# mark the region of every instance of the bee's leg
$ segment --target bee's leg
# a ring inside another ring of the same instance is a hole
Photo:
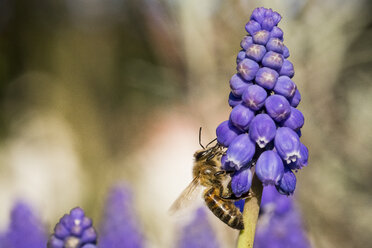
[[[237,201],[249,198],[252,198],[253,197],[253,193],[249,191],[245,193],[239,197],[237,197],[233,194],[229,195],[231,196],[226,197],[221,195],[221,198],[227,201]]]

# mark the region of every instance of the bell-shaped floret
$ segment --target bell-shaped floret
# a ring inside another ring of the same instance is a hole
[[[239,52],[236,59],[236,63],[239,64],[242,60],[246,58],[246,55],[245,50],[243,50],[239,51]]]
[[[270,37],[273,38],[277,38],[283,41],[283,31],[279,28],[280,27],[274,26],[270,33]],[[284,49],[285,49],[284,47],[283,51],[284,53]]]
[[[280,54],[272,51],[270,51],[266,53],[262,60],[262,62],[263,66],[268,67],[275,70],[280,71],[281,68],[284,60],[283,55]]]
[[[257,85],[251,85],[245,90],[243,94],[242,99],[245,105],[246,105],[251,109],[255,111],[256,111],[262,108],[265,103],[265,101],[267,97],[267,92],[261,87]]]
[[[283,52],[283,56],[286,60],[290,55],[290,54],[289,50],[287,46],[284,46]]]
[[[277,151],[281,158],[288,164],[292,163],[290,162],[295,162],[301,158],[300,151],[300,144],[301,144],[298,136],[293,130],[287,127],[282,127],[277,129],[276,134],[274,141],[274,144]]]
[[[293,77],[295,72],[294,73],[294,68],[292,63],[289,60],[285,59],[283,63],[282,67],[279,74],[282,76],[289,76],[287,77],[291,78]]]
[[[266,30],[261,30],[259,31],[258,31],[252,36],[254,43],[258,44],[263,45],[265,46],[268,41],[270,37],[270,32]]]
[[[263,67],[258,70],[255,78],[255,82],[259,85],[266,89],[270,90],[273,89],[277,81],[279,75],[275,70],[265,67]]]
[[[266,49],[269,51],[273,51],[281,54],[283,53],[284,45],[282,41],[278,38],[270,38],[267,44],[266,45]],[[284,64],[283,65],[284,67]]]
[[[284,171],[284,167],[282,159],[281,159],[277,153],[271,150],[270,150],[263,152],[257,160],[255,172],[260,181],[266,186],[267,185],[277,185],[281,179],[283,175]]]
[[[231,108],[232,106],[232,108],[241,103],[242,103],[242,101],[241,97],[239,97],[235,96],[232,92],[230,92],[228,100],[228,102],[230,106]]]
[[[276,126],[274,121],[266,114],[257,114],[253,119],[249,127],[249,135],[252,141],[256,142],[259,147],[263,148],[270,142],[274,139],[276,132]]]
[[[242,78],[248,81],[250,81],[254,79],[259,67],[258,63],[250,59],[244,59],[238,64],[237,69]]]
[[[296,86],[294,82],[287,76],[280,76],[277,81],[273,90],[277,94],[282,95],[288,99],[290,99],[294,95],[296,90]]]
[[[261,25],[257,22],[253,20],[251,20],[246,24],[245,28],[248,33],[253,36],[257,31],[261,30]]]
[[[301,95],[299,91],[297,90],[299,89],[297,89],[294,94],[294,95],[289,101],[291,106],[293,107],[297,107],[299,104],[301,100]]]
[[[251,140],[248,135],[249,134],[243,133],[245,134],[241,134],[234,139],[230,144],[226,152],[227,157],[225,161],[229,163],[230,167],[234,168],[237,170],[249,164],[255,152],[255,144]]]
[[[231,90],[231,91],[235,96],[240,97],[248,86],[252,85],[251,83],[246,81],[238,74],[234,74],[231,78],[229,82]]]
[[[253,42],[252,36],[248,35],[246,36],[242,39],[242,40],[240,44],[241,48],[245,49],[243,50],[247,50],[247,49]]]
[[[254,44],[250,44],[246,50],[246,57],[253,60],[257,62],[260,62],[265,54],[266,54],[266,48],[262,45]]]
[[[258,22],[259,23],[263,23],[261,22],[265,19],[266,15],[266,11],[267,9],[263,7],[259,7],[259,8],[254,9],[251,16],[251,20],[254,20]]]
[[[231,183],[231,188],[235,196],[239,197],[244,194],[248,192],[252,184],[252,173],[250,167],[246,167],[241,169],[240,170],[235,172],[232,176]]]
[[[231,122],[231,121],[228,120],[223,122],[217,127],[216,132],[216,134],[218,143],[226,147],[228,147],[233,140],[234,139],[242,132],[234,126]]]
[[[253,111],[249,108],[241,103],[233,108],[230,115],[230,119],[233,124],[237,127],[243,131],[248,131],[249,125],[251,122],[254,116],[254,111]]]
[[[265,103],[265,107],[267,112],[269,116],[275,120],[275,121],[280,122],[286,119],[290,114],[291,110],[290,105],[286,98],[280,95],[271,95],[266,99]]]
[[[294,173],[287,167],[285,165],[283,176],[276,187],[279,193],[283,194],[284,195],[291,195],[295,191],[296,185],[296,177]]]
[[[301,142],[300,147],[300,158],[295,162],[291,162],[293,163],[288,164],[289,168],[295,170],[300,169],[305,166],[307,166],[308,162],[308,151],[307,147],[303,144]]]
[[[288,118],[281,123],[282,126],[291,128],[292,129],[295,131],[299,130],[304,124],[304,117],[302,113],[298,109],[291,107],[291,112]]]

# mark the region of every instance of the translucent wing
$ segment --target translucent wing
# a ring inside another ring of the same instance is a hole
[[[199,179],[199,177],[195,177],[189,185],[185,188],[181,194],[175,201],[172,205],[169,210],[170,214],[174,214],[175,213],[179,210],[185,208],[191,204],[196,198],[199,195],[201,187]]]

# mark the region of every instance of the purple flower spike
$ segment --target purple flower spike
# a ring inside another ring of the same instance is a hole
[[[240,129],[244,131],[248,131],[248,128],[250,123],[254,116],[254,112],[249,108],[242,104],[239,104],[233,108],[230,115],[230,119],[233,124]]]
[[[266,52],[266,50],[264,46],[255,44],[250,44],[252,45],[249,45],[246,51],[246,57],[251,59],[257,62],[260,62],[265,54]]]
[[[97,236],[95,231],[92,225],[92,221],[86,217],[84,211],[80,208],[75,208],[70,211],[70,214],[63,216],[57,224],[54,230],[54,234],[50,238],[48,242],[48,248],[55,248],[72,247],[76,248],[91,247],[96,247]],[[89,243],[92,246],[88,246]]]
[[[240,97],[243,93],[246,88],[252,84],[247,82],[241,77],[237,74],[234,74],[230,80],[230,85],[231,91],[235,96]]]
[[[291,101],[289,101],[291,106],[293,107],[297,107],[299,104],[301,100],[301,95],[299,91],[298,90],[297,88],[296,90],[293,97],[289,100]]]
[[[284,58],[286,59],[290,56],[289,49],[285,46],[284,45],[283,54]]]
[[[228,120],[223,122],[217,127],[216,131],[217,139],[218,143],[226,147],[228,147],[233,140],[241,133],[231,122],[231,121]]]
[[[208,221],[208,215],[204,208],[199,208],[190,223],[183,227],[182,231],[180,232],[180,236],[178,239],[178,245],[172,247],[181,248],[219,248],[220,246],[215,235],[215,233],[212,227]],[[114,248],[120,248],[125,246],[118,246]],[[133,248],[131,247],[127,246],[129,248]]]
[[[271,31],[276,24],[275,25],[275,21],[274,18],[270,17],[268,17],[264,19],[261,25],[264,30]]]
[[[270,32],[266,30],[259,30],[261,31],[257,31],[253,36],[252,35],[254,43],[262,45],[266,45],[266,44],[268,41],[270,37]]]
[[[239,64],[242,60],[246,58],[245,50],[241,50],[238,54],[236,59],[236,63]]]
[[[266,8],[262,7],[260,7],[255,9],[254,9],[251,16],[251,20],[254,20],[258,22],[258,23],[262,23],[262,22],[264,19],[266,15]]]
[[[266,45],[266,50],[276,52],[281,54],[283,53],[284,45],[282,41],[278,38],[270,38],[270,39]],[[283,65],[284,67],[284,64]]]
[[[248,35],[244,37],[241,42],[240,45],[244,50],[248,50],[247,49],[249,46],[250,45],[253,43],[253,40],[251,36]]]
[[[239,97],[234,96],[234,95],[231,91],[229,95],[228,102],[229,104],[232,108],[241,103],[242,103],[242,99]]]
[[[289,76],[287,77],[291,78],[293,77],[295,72],[294,73],[294,68],[292,63],[289,60],[285,59],[283,63],[282,67],[279,74],[282,76]]]
[[[261,30],[261,25],[257,22],[253,20],[251,20],[246,24],[245,28],[248,33],[253,36],[257,31]]]
[[[245,105],[246,105],[251,109],[255,111],[256,111],[262,108],[264,104],[267,97],[267,92],[261,87],[257,85],[251,85],[245,90],[243,94],[242,99]]]
[[[133,205],[132,193],[128,187],[124,185],[115,185],[109,192],[105,204],[103,218],[101,222],[100,231],[99,248],[132,247],[139,248],[143,247],[143,239],[142,235],[139,231],[138,224]]]
[[[272,69],[265,67],[261,67],[257,72],[255,80],[256,83],[266,89],[270,89],[269,90],[273,89],[276,83],[277,79],[279,75],[277,72]]]
[[[237,69],[239,73],[245,80],[249,81],[253,80],[259,68],[259,65],[254,61],[250,59],[244,59],[238,64]]]
[[[277,129],[276,135],[274,140],[274,144],[277,151],[281,158],[288,164],[292,163],[290,162],[295,162],[301,158],[300,151],[300,144],[301,144],[298,136],[293,130],[287,127],[282,127]]]
[[[308,162],[308,150],[306,146],[301,143],[300,146],[300,159],[298,159],[298,161],[288,164],[289,168],[295,170],[300,169],[305,166],[307,166]]]
[[[304,124],[304,117],[302,113],[298,109],[291,107],[291,112],[289,116],[286,120],[281,123],[282,126],[291,128],[292,130],[296,131],[300,129]]]
[[[257,144],[260,148],[264,148],[268,143],[274,139],[276,132],[276,126],[274,121],[266,114],[259,114],[255,116],[251,122],[249,129],[249,135],[251,139],[252,140],[257,143]]]
[[[280,76],[277,81],[273,90],[277,94],[282,95],[288,99],[292,98],[294,95],[296,90],[296,86],[294,82],[287,76]]]
[[[252,184],[252,173],[250,168],[248,167],[244,168],[242,168],[242,169],[236,172],[232,175],[231,183],[231,187],[233,192],[235,196],[239,197],[244,194],[248,192]]]
[[[271,29],[270,37],[273,38],[277,38],[281,40],[283,40],[283,31],[278,27],[274,26],[272,30]],[[283,51],[284,53],[285,47],[284,45]]]
[[[24,202],[20,201],[13,206],[11,211],[10,218],[10,224],[8,229],[0,241],[0,247],[8,248],[34,248],[45,247],[47,240],[46,230],[38,216],[34,212],[29,205]]]
[[[238,170],[247,165],[248,165],[252,158],[255,152],[255,145],[250,139],[248,135],[249,134],[244,133],[235,138],[231,143],[228,148],[226,153],[227,157],[226,162],[228,162],[230,166],[230,167],[234,168]]]
[[[263,66],[268,67],[272,69],[280,71],[281,68],[284,60],[283,55],[280,54],[272,51],[270,51],[266,53],[262,60],[262,62]]]
[[[264,186],[269,185],[277,185],[282,177],[283,177],[284,170],[284,166],[282,161],[278,154],[275,152],[270,150],[262,153],[258,159],[256,164],[256,168],[255,171],[257,176]]]
[[[269,116],[275,120],[275,121],[280,122],[286,119],[290,114],[291,110],[290,105],[286,98],[280,95],[271,95],[266,99],[265,103],[265,107],[267,112]]]
[[[295,191],[296,185],[296,177],[295,175],[289,168],[285,167],[283,176],[276,187],[279,193],[285,195],[291,195]]]

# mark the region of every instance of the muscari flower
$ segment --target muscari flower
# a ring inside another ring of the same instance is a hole
[[[47,241],[47,237],[45,228],[39,219],[28,205],[24,202],[19,201],[13,206],[11,213],[10,224],[8,229],[0,238],[0,247],[9,248],[37,248],[44,247]]]
[[[110,190],[108,194],[100,227],[99,232],[99,248],[116,248],[120,247],[127,248],[140,248],[144,246],[143,241],[143,237],[139,230],[134,211],[133,206],[132,194],[128,188],[122,185],[117,185]]]
[[[260,214],[257,226],[255,237],[254,248],[285,248],[289,247],[304,248],[310,248],[311,246],[303,226],[301,216],[296,207],[292,198],[279,194],[273,185],[264,188],[261,204]]]
[[[178,243],[177,248],[216,248],[220,247],[217,240],[211,225],[208,223],[207,213],[204,208],[199,208],[196,212],[194,217],[189,224],[188,224],[181,230],[179,240],[178,238]]]
[[[281,19],[280,15],[272,10],[261,7],[254,10],[245,28],[248,33],[240,43],[241,49],[237,57],[237,73],[230,79],[230,86],[231,90],[228,102],[232,109],[229,119],[219,125],[216,131],[218,143],[227,148],[226,153],[222,158],[221,164],[224,169],[232,172],[232,190],[238,196],[248,191],[251,185],[251,172],[256,174],[265,186],[274,185],[279,193],[287,195],[293,194],[296,183],[296,177],[292,170],[296,171],[307,165],[308,155],[308,149],[300,142],[301,130],[304,123],[304,115],[296,108],[301,100],[301,96],[293,79],[294,73],[294,67],[289,58],[290,53],[283,41],[283,31],[277,26]]]
[[[96,244],[97,242],[97,235],[95,230],[92,225],[92,220],[85,216],[83,209],[77,207],[72,209],[69,214],[65,214],[60,220],[55,227],[53,235],[49,239],[47,248],[97,248]]]

